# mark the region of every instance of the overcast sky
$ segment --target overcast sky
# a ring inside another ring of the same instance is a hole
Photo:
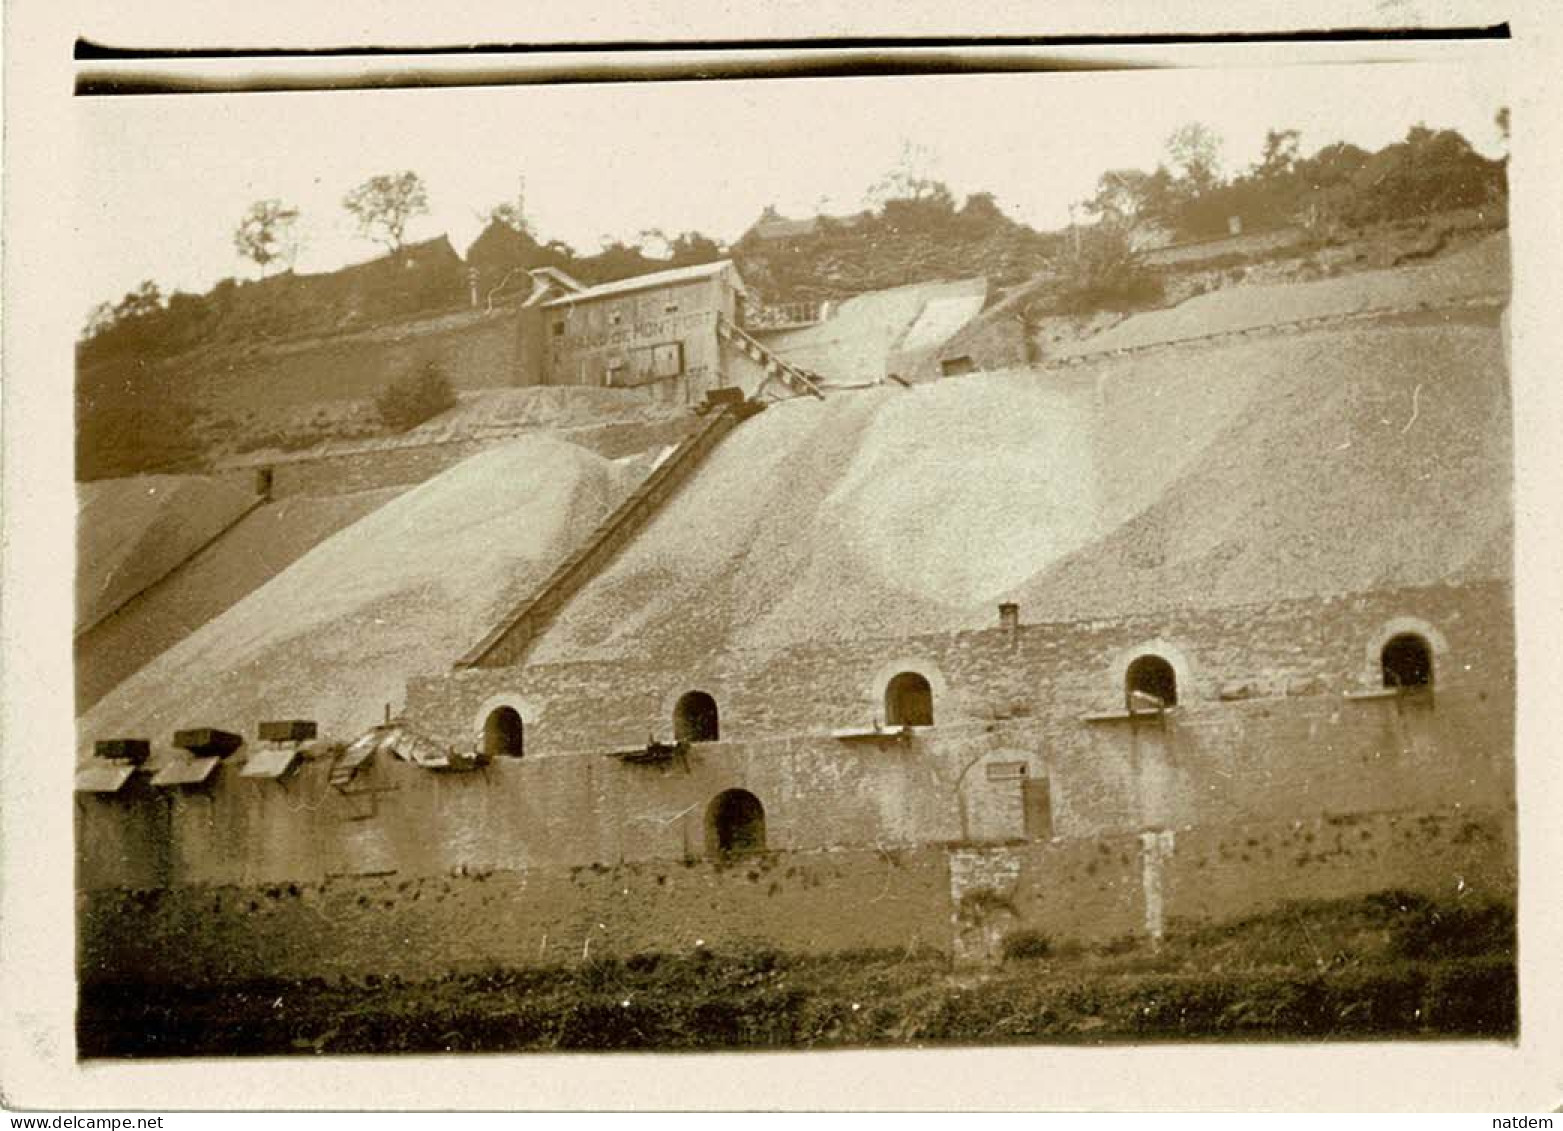
[[[303,210],[307,240],[299,271],[326,270],[374,255],[339,203],[348,189],[375,173],[413,169],[427,182],[433,213],[415,222],[409,240],[447,233],[461,254],[480,230],[478,214],[513,195],[524,176],[526,209],[536,231],[592,253],[603,236],[634,237],[642,228],[699,229],[722,240],[736,239],[767,203],[790,215],[858,209],[868,186],[893,166],[908,139],[928,153],[932,172],[958,194],[991,190],[1008,213],[1041,229],[1061,227],[1104,168],[1155,167],[1167,135],[1186,121],[1202,121],[1222,136],[1225,167],[1239,170],[1257,157],[1267,128],[1299,128],[1305,153],[1340,139],[1373,149],[1401,137],[1414,122],[1458,129],[1489,156],[1502,153],[1493,118],[1506,99],[1498,66],[1466,62],[1111,72],[497,87],[491,88],[78,98],[78,261],[83,310],[152,277],[165,290],[203,291],[224,276],[256,273],[232,248],[231,231],[251,201],[275,196]]]

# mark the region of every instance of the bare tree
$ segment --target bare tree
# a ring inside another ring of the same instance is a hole
[[[269,199],[253,203],[241,220],[233,236],[235,247],[240,255],[255,262],[264,276],[271,263],[280,262],[290,269],[301,247],[297,227],[300,212],[277,199]]]
[[[343,207],[357,218],[360,235],[385,245],[394,254],[403,248],[406,226],[412,217],[429,213],[426,187],[415,172],[405,171],[398,174],[382,174],[370,178],[351,191],[343,200]]]

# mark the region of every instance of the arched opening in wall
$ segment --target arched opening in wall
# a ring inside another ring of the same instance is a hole
[[[755,795],[743,789],[731,789],[718,794],[708,806],[706,823],[708,856],[733,855],[765,851],[765,822],[763,806]]]
[[[933,726],[933,699],[931,686],[926,678],[917,672],[902,672],[893,677],[888,683],[885,693],[885,719],[888,726]]]
[[[1433,682],[1433,669],[1432,652],[1428,641],[1420,635],[1405,633],[1391,638],[1384,646],[1381,653],[1381,662],[1383,685],[1387,688],[1431,687]]]
[[[489,714],[484,725],[484,753],[489,757],[521,757],[524,752],[524,724],[519,712],[509,706],[500,706]]]
[[[1132,696],[1135,691],[1156,697],[1164,706],[1169,707],[1177,704],[1177,683],[1175,670],[1169,662],[1160,656],[1149,654],[1138,657],[1129,665],[1126,675],[1126,695]]]
[[[675,741],[700,742],[713,742],[719,740],[719,712],[715,699],[708,693],[701,691],[691,691],[681,696],[675,705],[673,723]]]

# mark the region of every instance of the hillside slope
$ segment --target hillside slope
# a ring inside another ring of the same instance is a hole
[[[408,675],[445,668],[502,613],[527,595],[633,485],[642,469],[614,463],[555,438],[537,436],[491,449],[408,491],[320,544],[287,569],[120,684],[79,719],[83,745],[99,737],[132,736],[166,744],[175,728],[208,725],[252,731],[257,721],[278,716],[318,719],[323,736],[352,736],[381,719],[385,704],[400,702]]]

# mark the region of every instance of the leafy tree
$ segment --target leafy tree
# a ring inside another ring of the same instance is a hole
[[[974,226],[1000,228],[1007,226],[1008,220],[998,205],[996,197],[991,192],[977,192],[969,195],[960,210],[960,217]]]
[[[1166,149],[1168,163],[1175,172],[1180,193],[1188,197],[1197,197],[1211,190],[1221,183],[1220,151],[1221,139],[1216,133],[1201,123],[1193,122],[1178,128],[1167,138]]]
[[[660,228],[654,227],[641,230],[636,237],[635,246],[644,256],[654,260],[664,260],[671,256],[671,242]]]
[[[412,170],[396,174],[382,174],[369,178],[350,192],[343,200],[343,207],[357,219],[360,235],[385,245],[394,255],[403,247],[406,227],[412,217],[429,213],[427,192],[422,180]]]
[[[601,250],[597,255],[574,260],[573,268],[584,281],[592,283],[606,283],[666,268],[666,262],[647,258],[638,246],[631,245],[611,236],[603,235],[600,240]]]
[[[235,247],[240,255],[256,263],[263,277],[271,263],[280,261],[290,268],[301,246],[296,226],[300,215],[299,211],[274,198],[253,203],[241,219],[233,236]]]
[[[519,233],[531,234],[531,227],[520,206],[512,202],[503,202],[493,207],[480,218],[488,222],[501,225]]]
[[[115,323],[122,323],[155,315],[163,308],[163,298],[160,289],[153,280],[144,280],[136,290],[127,293],[113,309]]]
[[[1085,205],[1086,209],[1100,220],[1123,230],[1132,240],[1135,234],[1147,226],[1170,221],[1174,210],[1172,177],[1165,167],[1159,167],[1154,174],[1135,169],[1110,170],[1102,174],[1098,181],[1096,194]]]
[[[1067,313],[1083,313],[1099,310],[1127,310],[1154,304],[1163,298],[1164,289],[1161,277],[1147,267],[1136,250],[1129,229],[1122,223],[1105,220],[1081,233],[1079,253],[1065,264],[1064,284],[1057,308]]]
[[[113,305],[105,301],[95,304],[89,312],[79,339],[87,341],[107,332],[115,325],[115,311]]]
[[[870,204],[882,207],[891,201],[918,202],[947,199],[953,212],[953,200],[947,187],[932,177],[932,155],[926,147],[915,145],[908,139],[903,139],[901,152],[894,166],[869,188],[866,198]]]
[[[449,379],[439,361],[427,360],[417,371],[391,383],[376,400],[377,412],[386,425],[398,431],[406,431],[454,407],[457,397]]]
[[[697,231],[687,231],[681,233],[669,242],[672,266],[690,266],[718,261],[724,257],[724,249],[717,241]]]
[[[1490,161],[1474,151],[1467,140],[1454,130],[1432,130],[1421,124],[1411,127],[1404,141],[1389,146],[1370,157],[1351,179],[1352,194],[1345,218],[1354,223],[1407,218],[1445,210],[1479,206],[1503,196],[1502,162]]]
[[[1276,181],[1291,174],[1294,170],[1299,156],[1300,133],[1297,129],[1268,130],[1260,161],[1251,172],[1257,180]]]

